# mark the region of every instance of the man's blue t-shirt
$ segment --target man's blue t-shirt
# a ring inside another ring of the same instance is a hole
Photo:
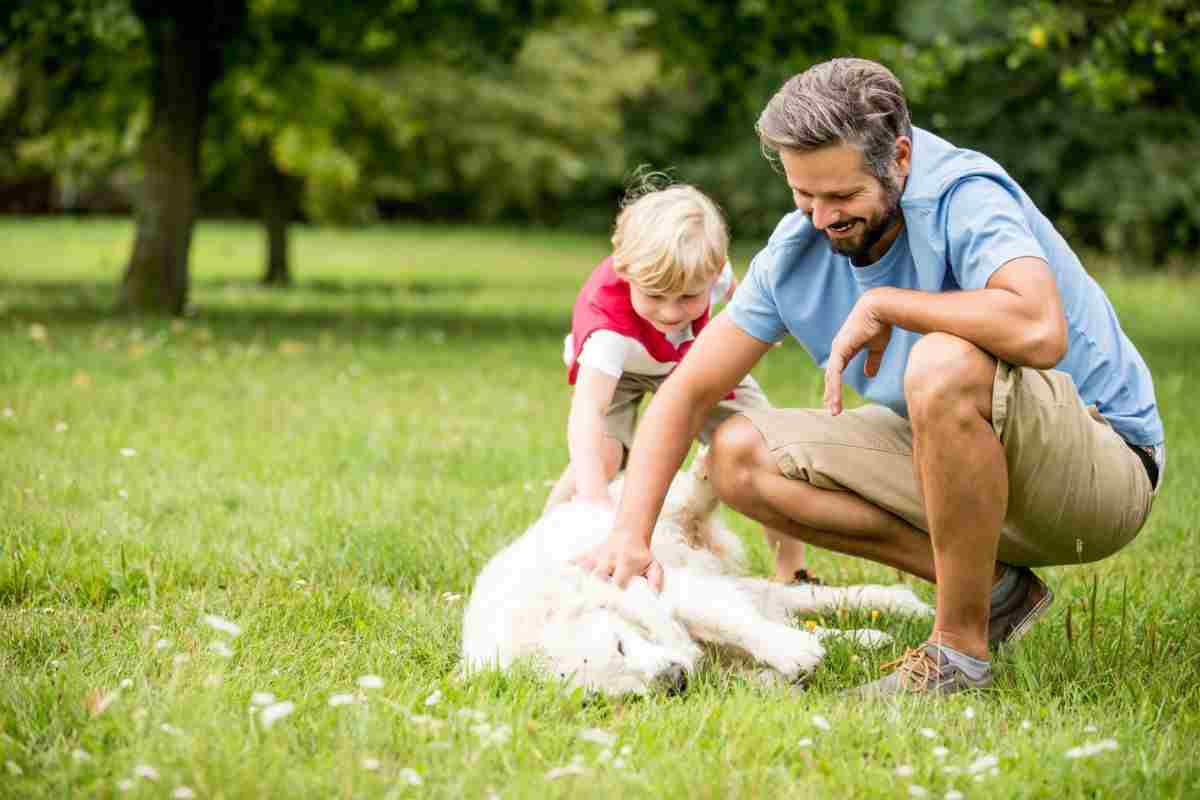
[[[907,224],[883,257],[862,268],[832,250],[825,235],[813,228],[807,216],[798,211],[785,217],[754,262],[725,312],[740,329],[763,342],[774,342],[789,334],[799,340],[820,367],[826,367],[832,341],[857,301],[869,289],[882,285],[930,292],[983,289],[994,272],[1010,260],[1028,255],[1046,260],[1054,274],[1068,325],[1068,352],[1055,368],[1070,374],[1085,404],[1094,405],[1122,437],[1133,444],[1155,446],[1164,440],[1148,367],[1120,327],[1110,302],[1057,231],[1002,169],[962,169],[956,161],[961,155],[982,160],[978,154],[956,148],[926,132],[914,128],[914,165],[901,202]],[[895,327],[878,374],[870,379],[862,372],[866,353],[859,353],[847,367],[843,379],[863,397],[907,416],[902,380],[909,354],[920,334]],[[909,239],[926,236],[917,248]]]

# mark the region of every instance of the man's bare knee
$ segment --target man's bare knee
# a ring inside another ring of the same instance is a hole
[[[914,346],[910,353],[904,376],[904,390],[910,416],[915,427],[931,419],[949,420],[962,416],[981,414],[991,419],[991,389],[996,367],[995,358],[968,341],[951,334],[935,332],[923,336]]]
[[[719,497],[730,506],[738,507],[755,494],[752,474],[771,458],[761,434],[749,420],[740,415],[732,417],[723,423],[714,434],[709,451],[709,477]]]

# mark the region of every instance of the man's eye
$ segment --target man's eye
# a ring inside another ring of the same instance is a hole
[[[617,645],[617,652],[624,657],[625,653],[622,641],[618,640]]]

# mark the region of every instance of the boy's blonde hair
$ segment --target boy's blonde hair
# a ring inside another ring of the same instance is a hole
[[[621,277],[645,291],[661,294],[692,293],[704,290],[717,279],[727,260],[729,234],[721,212],[713,201],[697,189],[687,184],[654,185],[655,175],[643,180],[643,187],[630,192],[616,221],[612,238],[614,271]]]

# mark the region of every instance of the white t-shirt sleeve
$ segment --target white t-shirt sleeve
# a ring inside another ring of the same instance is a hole
[[[731,263],[727,261],[713,286],[710,291],[710,306],[714,306],[725,302],[735,281],[735,277]]]
[[[607,330],[597,330],[589,335],[579,356],[579,364],[592,368],[611,376],[619,378],[623,373],[631,348],[637,344],[635,340],[615,332]]]

